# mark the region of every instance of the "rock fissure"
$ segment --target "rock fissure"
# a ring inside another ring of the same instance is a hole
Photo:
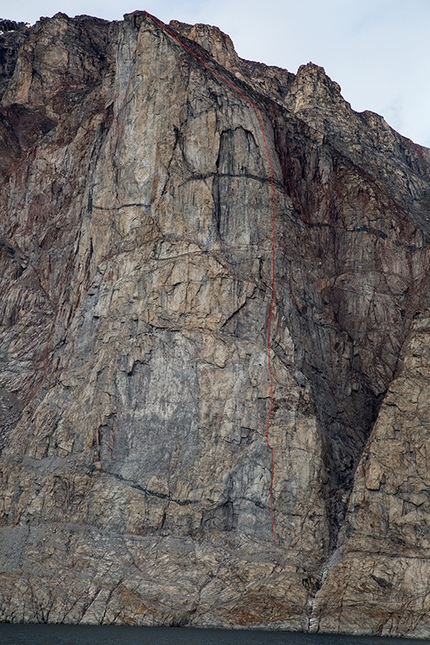
[[[101,471],[102,473],[115,478],[148,495],[164,499],[177,504],[186,506],[187,505],[196,503],[190,500],[181,500],[173,498],[170,494],[157,492],[143,487],[130,480],[128,480],[120,475],[115,473]]]

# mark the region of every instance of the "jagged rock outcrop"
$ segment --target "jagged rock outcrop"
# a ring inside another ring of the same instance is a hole
[[[143,11],[116,23],[62,14],[1,36],[0,162],[1,166],[0,394],[1,400],[0,619],[14,621],[246,626],[429,636],[426,468],[429,220],[430,152],[397,134],[378,115],[354,113],[322,69],[310,63],[293,73],[239,59],[229,38],[216,28],[172,22],[168,29]],[[274,502],[277,544],[273,543],[269,505],[271,455],[264,440],[270,393],[267,366],[267,323],[271,297],[271,180],[267,154],[271,162],[277,202],[275,271],[276,291],[271,347],[275,395],[269,436],[275,449]]]
[[[428,637],[428,617],[429,610],[428,571],[429,542],[428,533],[429,509],[429,377],[430,319],[427,311],[418,313],[403,351],[397,376],[390,385],[380,410],[378,418],[357,470],[345,524],[339,537],[339,546],[325,570],[322,587],[315,600],[315,622],[323,631],[339,631],[359,629],[384,635],[401,631],[417,637]]]

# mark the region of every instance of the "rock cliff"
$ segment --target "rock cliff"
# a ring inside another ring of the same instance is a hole
[[[238,58],[230,38],[214,27],[173,22],[167,27],[145,12],[135,12],[114,23],[83,16],[71,20],[64,14],[0,34],[0,366],[0,620],[165,625],[255,626],[311,631],[430,636],[430,552],[429,533],[430,315],[429,310],[430,152],[396,133],[376,113],[355,113],[323,69],[309,62],[295,74]],[[276,545],[271,530],[270,493],[272,477]],[[274,447],[274,469],[265,434],[270,407],[269,442]],[[273,384],[271,392],[268,364],[269,347]]]

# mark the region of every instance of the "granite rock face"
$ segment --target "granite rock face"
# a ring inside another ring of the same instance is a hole
[[[429,510],[429,433],[430,319],[427,311],[418,314],[404,348],[396,377],[391,383],[380,410],[378,418],[357,470],[345,524],[340,532],[338,548],[325,568],[323,584],[315,599],[315,623],[323,631],[349,631],[351,627],[385,635],[403,632],[415,637],[429,637],[428,619],[430,598],[428,586],[430,571],[428,555],[430,548],[428,526]],[[343,600],[343,605],[338,601],[339,595]]]
[[[395,133],[377,114],[353,112],[322,68],[310,63],[293,73],[239,59],[228,36],[213,27],[172,22],[167,29],[144,12],[137,12],[116,23],[59,14],[28,29],[2,34],[0,44],[0,193],[0,366],[1,475],[0,525],[0,620],[17,621],[237,626],[429,636],[428,473],[427,467],[429,307],[428,298],[430,152]],[[264,437],[270,397],[267,363],[267,328],[271,294],[271,220],[273,204],[268,157],[272,166],[276,197],[275,258],[276,300],[270,341],[275,395],[269,438],[275,450],[274,507],[277,544],[273,543],[269,505],[272,458]]]

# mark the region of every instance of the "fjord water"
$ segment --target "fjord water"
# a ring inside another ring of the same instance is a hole
[[[430,644],[428,640],[417,640],[397,638],[364,637],[356,636],[311,634],[241,630],[147,627],[67,625],[25,624],[0,624],[0,645],[397,645]]]

